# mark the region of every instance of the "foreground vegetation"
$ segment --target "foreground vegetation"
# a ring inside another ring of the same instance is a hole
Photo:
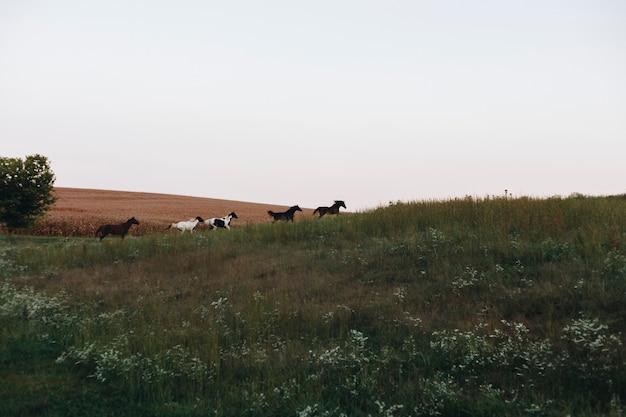
[[[626,197],[575,197],[562,199],[488,198],[396,204],[365,213],[284,224],[251,225],[223,233],[155,234],[121,240],[23,238],[10,245],[2,243],[0,259],[0,415],[265,416],[431,416],[436,415],[497,416],[622,416],[626,399]]]

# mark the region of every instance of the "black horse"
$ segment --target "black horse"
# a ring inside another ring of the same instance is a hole
[[[338,215],[339,213],[339,208],[342,207],[346,210],[346,207],[344,201],[340,200],[335,200],[334,204],[330,207],[327,207],[323,206],[319,207],[314,210],[313,214],[314,216],[317,212],[318,213],[320,218],[326,214],[331,214]]]
[[[114,235],[120,235],[123,240],[124,238],[130,228],[133,224],[139,225],[139,223],[133,216],[124,223],[116,224],[106,224],[99,227],[96,232],[96,236],[101,240],[109,234]]]
[[[283,212],[274,212],[270,210],[268,212],[269,215],[273,217],[274,221],[275,222],[279,220],[294,221],[294,213],[297,211],[302,211],[300,207],[297,205],[290,207],[287,211]]]

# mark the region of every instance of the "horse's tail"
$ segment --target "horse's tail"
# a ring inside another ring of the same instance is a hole
[[[320,211],[320,207],[319,207],[314,210],[313,215],[314,215]]]
[[[97,237],[104,231],[105,226],[100,226],[97,230],[95,234],[96,238]]]
[[[166,229],[164,230],[168,230],[175,225],[174,223],[170,223]]]

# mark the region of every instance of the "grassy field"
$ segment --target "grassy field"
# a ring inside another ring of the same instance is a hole
[[[13,244],[0,243],[0,416],[436,416],[624,416],[626,387],[626,196],[571,198],[475,198],[395,204],[367,212],[320,219],[302,215],[295,223],[244,222],[232,230],[190,234],[148,232],[122,239],[15,236]]]

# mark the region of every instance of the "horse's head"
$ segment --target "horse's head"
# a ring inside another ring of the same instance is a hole
[[[238,217],[235,212],[232,212],[228,215],[232,217],[230,218],[238,218]]]
[[[203,217],[198,216],[194,219],[201,223],[202,223],[205,221],[201,218]]]
[[[296,211],[301,211],[302,213],[301,207],[300,209],[299,205],[294,205],[296,206],[292,206],[291,209],[291,210]]]
[[[139,222],[133,217],[131,218],[127,221],[127,223],[132,224],[139,225]]]
[[[339,207],[343,207],[345,210],[346,208],[344,201],[340,200],[335,200],[335,206]]]

